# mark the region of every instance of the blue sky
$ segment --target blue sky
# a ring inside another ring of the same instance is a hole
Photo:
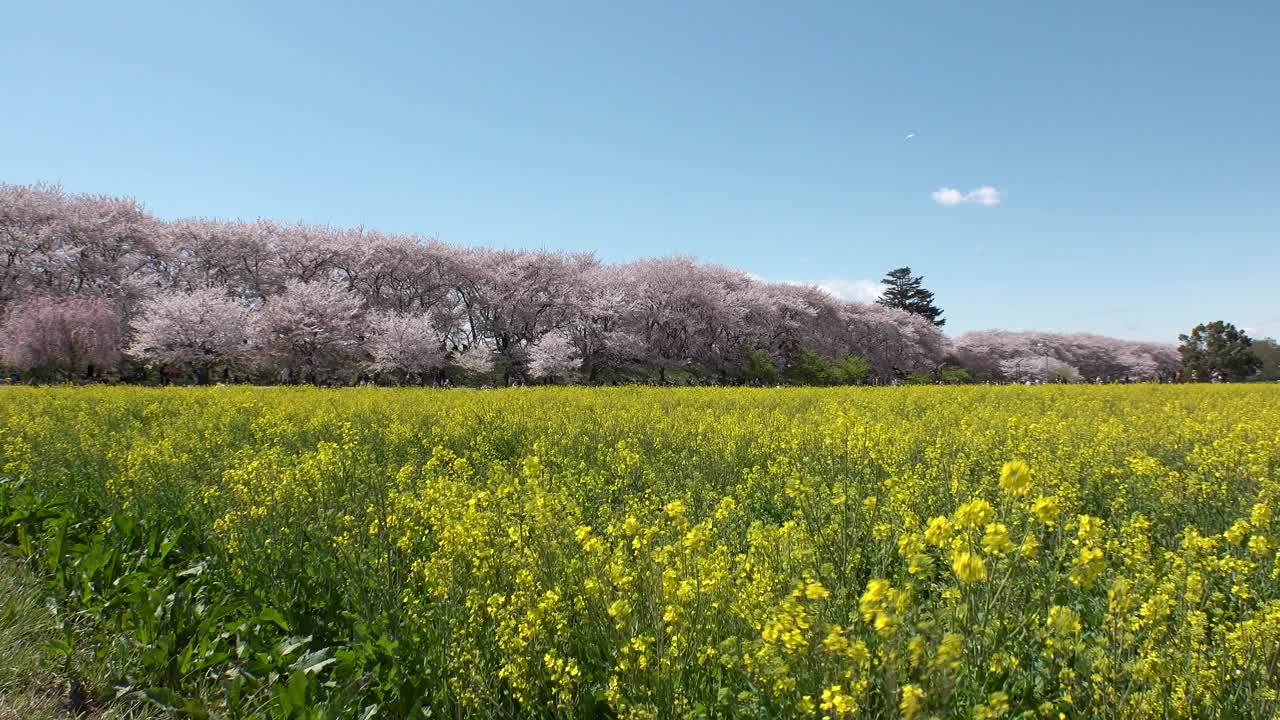
[[[905,264],[926,275],[954,332],[991,327],[1100,332],[1130,338],[1171,340],[1197,322],[1222,318],[1264,335],[1280,335],[1280,2],[798,2],[308,2],[7,3],[0,53],[0,182],[58,181],[69,190],[134,195],[159,216],[269,217],[416,232],[457,243],[592,250],[608,261],[679,252],[738,267],[771,280],[817,282],[856,297],[887,270]],[[999,191],[998,204],[941,204],[933,198],[963,196],[985,186]]]

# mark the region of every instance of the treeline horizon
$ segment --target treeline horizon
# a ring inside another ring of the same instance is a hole
[[[1140,380],[1173,377],[1180,360],[1173,344],[1121,340],[1094,334],[980,331],[949,338],[927,317],[883,305],[841,299],[815,286],[764,282],[733,268],[675,255],[609,264],[588,253],[459,246],[415,235],[267,220],[158,219],[133,198],[70,193],[55,185],[0,185],[0,365],[33,381],[106,378],[138,382],[178,380],[348,384],[365,381],[400,384],[507,384],[536,382],[820,385],[901,382]]]

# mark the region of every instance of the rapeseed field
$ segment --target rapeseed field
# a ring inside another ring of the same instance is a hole
[[[534,388],[493,391],[391,389],[213,388],[6,388],[0,396],[0,538],[49,577],[64,616],[68,663],[99,698],[131,699],[179,716],[249,717],[876,718],[1278,717],[1280,648],[1280,389],[1261,385],[791,389]]]

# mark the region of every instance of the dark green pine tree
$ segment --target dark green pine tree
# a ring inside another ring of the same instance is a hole
[[[943,310],[934,305],[934,293],[923,288],[923,276],[912,276],[910,267],[902,267],[890,271],[881,282],[888,287],[877,302],[882,305],[899,309],[919,315],[931,321],[935,326],[942,327],[946,321],[942,318]]]

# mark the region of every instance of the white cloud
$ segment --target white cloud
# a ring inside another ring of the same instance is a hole
[[[937,203],[948,206],[962,204],[965,200],[965,195],[957,189],[949,188],[940,188],[932,193],[932,197]]]
[[[884,286],[878,280],[868,279],[838,278],[829,278],[811,283],[803,283],[815,285],[830,294],[843,299],[869,303],[874,301],[880,297],[884,290]]]
[[[983,186],[967,194],[967,199],[972,202],[985,206],[993,206],[999,204],[1003,198],[1003,192],[991,186]]]
[[[1280,338],[1280,316],[1248,323],[1246,327],[1240,328],[1255,341],[1264,338]]]
[[[975,204],[990,207],[1000,204],[1004,196],[1004,192],[992,186],[982,186],[967,193],[954,188],[940,188],[931,194],[934,201],[945,206],[953,206],[963,204]]]
[[[877,280],[871,279],[830,277],[820,280],[783,280],[780,284],[815,287],[840,299],[867,303],[871,303],[878,299],[883,293],[885,286]],[[759,275],[748,273],[752,278],[762,282],[770,282]]]

